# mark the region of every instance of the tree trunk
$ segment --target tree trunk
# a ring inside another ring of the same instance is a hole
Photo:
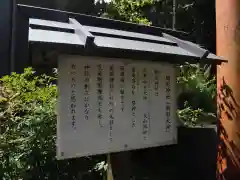
[[[219,66],[217,71],[218,75],[218,109],[220,122],[219,127],[219,131],[220,139],[219,148],[218,165],[219,179],[222,178],[229,180],[239,179],[240,173],[240,104],[240,45],[240,28],[240,0],[216,0],[217,40],[217,55],[222,56],[229,61],[225,64]]]

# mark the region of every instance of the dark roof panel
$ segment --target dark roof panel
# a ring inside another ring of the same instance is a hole
[[[72,24],[66,22],[66,23],[55,21],[41,19],[29,18],[29,23],[31,28],[32,25],[36,25],[44,27],[44,26],[48,27],[52,27],[64,29],[70,29],[74,30],[74,28]]]
[[[121,49],[125,50],[126,49],[128,50],[153,52],[161,53],[165,54],[164,53],[170,54],[181,55],[197,57],[197,56],[177,46],[173,46],[161,44],[151,43],[147,42],[137,41],[125,39],[108,37],[98,36],[96,36],[94,41],[97,46],[100,47],[110,48]]]
[[[177,44],[173,41],[167,39],[163,37],[162,37],[161,33],[159,36],[157,36],[146,34],[135,32],[126,31],[114,29],[106,28],[97,27],[89,26],[84,26],[86,29],[94,34],[98,35],[99,34],[105,36],[110,36],[114,35],[115,37],[124,38],[124,37],[136,39],[141,39],[147,41],[153,41],[161,43],[168,43],[174,45],[176,45]]]
[[[123,28],[115,27],[108,24],[111,20],[105,19],[73,13],[47,9],[42,9],[42,13],[47,12],[48,17],[40,14],[41,9],[32,6],[30,13],[32,13],[29,19],[29,42],[34,44],[38,43],[40,44],[49,43],[55,47],[59,47],[56,45],[66,45],[64,46],[74,45],[79,48],[79,54],[96,55],[96,52],[100,53],[99,48],[103,52],[108,52],[104,54],[107,58],[111,54],[115,53],[114,56],[117,56],[132,59],[131,52],[135,53],[134,58],[137,57],[136,53],[147,53],[150,61],[153,58],[160,57],[159,61],[167,58],[160,58],[164,56],[173,57],[179,56],[179,62],[174,62],[179,64],[195,59],[195,62],[201,62],[220,63],[224,61],[222,58],[210,53],[208,50],[204,49],[198,45],[188,41],[180,39],[174,36],[169,34],[164,30],[149,26],[145,26],[122,22]],[[55,16],[54,18],[50,18],[51,10],[53,15],[60,15],[60,17],[68,17],[68,21],[57,21]],[[98,26],[96,24],[97,20],[104,23]],[[20,6],[28,9],[31,7]],[[33,9],[36,10],[34,18],[34,13]],[[116,25],[116,21],[112,20],[115,25]],[[138,28],[142,28],[139,30],[135,30]],[[124,53],[120,53],[118,52],[126,52]],[[119,26],[120,21],[118,21]],[[87,22],[92,21],[94,22]]]
[[[71,33],[63,32],[52,31],[46,30],[42,30],[29,28],[29,40],[30,42],[47,43],[55,43],[75,45],[83,46],[86,44],[77,36],[79,35]]]
[[[164,32],[178,37],[182,37],[186,38],[188,37],[188,33],[181,31],[151,26],[149,26],[141,24],[137,24],[123,21],[106,18],[99,17],[88,15],[71,12],[61,11],[60,10],[37,7],[26,5],[19,4],[18,9],[30,18],[42,19],[47,20],[62,22],[68,22],[70,17],[74,18],[78,21],[83,25],[88,26],[99,27],[108,28],[112,28],[125,31],[130,31],[160,36],[159,35],[160,32]]]

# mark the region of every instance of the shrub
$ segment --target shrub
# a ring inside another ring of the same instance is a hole
[[[103,160],[103,157],[83,158],[59,161],[55,159],[56,149],[55,143],[56,139],[56,120],[57,118],[55,109],[57,96],[57,88],[55,84],[53,84],[56,78],[45,75],[37,75],[31,68],[27,68],[23,74],[19,74],[13,73],[9,76],[5,76],[1,78],[0,93],[0,120],[1,124],[0,129],[0,179],[7,180],[14,179],[18,180],[22,179],[26,180],[59,179],[80,179],[86,177],[83,179],[99,179],[101,174],[94,170],[96,170],[95,165]]]
[[[180,67],[180,76],[178,77],[178,81],[181,93],[178,98],[178,104],[179,108],[177,112],[180,120],[185,126],[189,126],[191,127],[197,125],[212,124],[216,123],[216,82],[215,78],[210,75],[210,66],[201,67],[199,64],[193,65],[187,64]]]

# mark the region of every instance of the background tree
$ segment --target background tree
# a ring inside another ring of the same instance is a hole
[[[177,10],[176,19],[177,17],[176,29],[185,31],[190,33],[192,41],[196,42],[196,43],[201,45],[208,49],[215,54],[216,50],[216,31],[215,10],[215,1],[213,0],[178,0],[177,3]]]
[[[181,31],[188,32],[191,40],[215,53],[215,38],[216,34],[215,19],[215,0],[177,0],[176,9],[176,25],[175,29]],[[107,6],[106,11],[103,16],[112,18],[140,23],[144,23],[149,24],[156,26],[172,29],[173,4],[173,0],[112,0]]]

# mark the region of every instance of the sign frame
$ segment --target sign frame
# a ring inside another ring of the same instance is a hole
[[[177,119],[176,112],[173,113],[172,117],[174,117],[173,121],[172,119],[173,134],[174,134],[172,139],[167,141],[149,144],[145,145],[143,143],[142,147],[132,147],[127,143],[123,145],[125,146],[118,147],[114,149],[112,148],[101,150],[97,152],[86,151],[81,153],[66,153],[66,151],[63,147],[71,148],[70,147],[70,145],[63,145],[63,141],[61,141],[61,130],[62,132],[60,125],[60,115],[63,110],[61,107],[61,84],[60,80],[58,84],[59,86],[60,100],[58,106],[58,111],[60,112],[58,116],[57,135],[58,136],[57,141],[57,158],[59,159],[63,159],[79,157],[96,155],[101,154],[119,152],[124,151],[128,151],[136,149],[150,148],[153,147],[169,145],[178,143],[177,142]],[[149,61],[139,61],[126,59],[114,58],[104,58],[96,57],[69,55],[61,55],[59,60],[59,64],[64,61],[64,62],[68,64],[72,61],[77,58],[76,62],[79,62],[83,66],[84,62],[94,63],[94,59],[100,62],[112,62],[116,63],[118,62],[124,65],[124,66],[128,66],[132,64],[136,64],[140,65],[149,64]],[[173,106],[176,111],[176,94],[177,96],[176,88],[177,90],[176,83],[176,69],[175,65],[166,63],[153,62],[152,61],[150,66],[157,64],[161,66],[168,66],[172,67],[174,73],[175,79],[174,88],[170,88],[172,89],[172,94],[174,94],[175,100],[173,100],[174,104]],[[59,79],[61,79],[61,70],[59,70]],[[66,64],[63,66],[66,67]],[[66,126],[63,127],[66,128]],[[75,109],[74,112],[76,111]]]

